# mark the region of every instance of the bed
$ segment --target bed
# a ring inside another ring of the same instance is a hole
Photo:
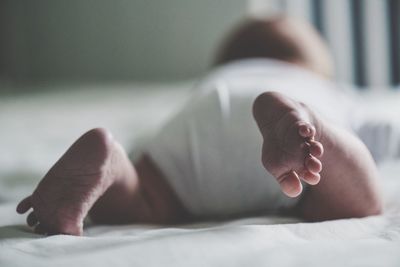
[[[50,91],[46,93],[21,94],[17,96],[3,96],[0,100],[0,122],[1,127],[0,149],[0,266],[42,266],[199,266],[400,266],[400,161],[387,161],[379,166],[385,197],[385,211],[383,215],[357,219],[348,219],[314,223],[303,222],[298,219],[268,216],[219,222],[207,222],[169,227],[153,225],[131,225],[115,226],[87,225],[82,237],[61,235],[47,236],[35,235],[25,224],[25,216],[17,215],[15,209],[17,201],[30,192],[49,167],[80,134],[90,128],[100,126],[108,127],[125,147],[139,147],[143,136],[150,136],[190,95],[191,82],[174,84],[129,84],[65,86],[49,86]],[[371,113],[399,120],[400,104],[400,95],[394,91],[383,94],[367,94],[363,97],[370,108]]]

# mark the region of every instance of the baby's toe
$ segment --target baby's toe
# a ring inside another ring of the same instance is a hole
[[[307,156],[305,160],[305,166],[308,171],[312,173],[317,173],[321,172],[322,168],[322,164],[321,161],[312,155],[311,154]]]
[[[320,157],[322,156],[324,151],[323,146],[320,142],[312,140],[311,140],[308,142],[310,146],[309,149],[309,153],[315,157],[319,158]]]
[[[292,197],[297,197],[302,191],[302,186],[299,178],[297,174],[293,171],[292,171],[278,178],[278,181],[280,185],[282,190],[287,196]]]
[[[304,122],[299,125],[298,131],[301,137],[302,136],[304,138],[311,138],[315,136],[316,130],[314,126],[313,126],[309,123]]]
[[[38,222],[38,220],[34,212],[31,212],[27,217],[27,223],[30,227],[35,226]]]
[[[19,204],[17,206],[16,211],[21,214],[22,214],[28,211],[32,206],[31,200],[31,196],[29,196],[20,201]]]
[[[320,174],[318,173],[314,173],[307,171],[306,171],[301,174],[301,176],[302,180],[308,184],[313,185],[315,185],[319,183],[320,179]]]
[[[49,233],[52,234],[65,234],[70,235],[81,236],[82,234],[83,222],[75,218],[71,220],[67,219],[69,218],[61,217],[63,218],[59,218],[58,222],[60,222],[58,224],[51,228],[49,228]]]

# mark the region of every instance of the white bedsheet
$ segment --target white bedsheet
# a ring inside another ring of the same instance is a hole
[[[303,223],[294,219],[271,217],[250,218],[225,222],[211,222],[171,227],[162,227],[147,225],[107,226],[88,226],[82,238],[62,235],[45,237],[34,234],[24,224],[25,216],[17,215],[14,210],[18,199],[31,191],[46,170],[82,132],[92,127],[103,126],[111,129],[125,147],[133,144],[139,135],[149,134],[188,96],[187,83],[173,86],[156,85],[107,86],[95,91],[94,87],[85,88],[78,92],[70,93],[67,86],[54,93],[14,97],[3,97],[0,101],[0,123],[1,127],[0,150],[0,266],[137,266],[400,266],[400,166],[400,161],[384,163],[380,168],[386,201],[384,215],[360,219],[351,219],[314,223]],[[374,107],[395,119],[400,110],[395,103],[400,103],[399,94],[380,97],[367,97],[368,102],[374,101]]]

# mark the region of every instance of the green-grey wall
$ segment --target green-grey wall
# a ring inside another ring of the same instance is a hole
[[[246,1],[242,0],[121,0],[41,0],[34,1],[21,0],[2,0],[3,25],[1,36],[5,36],[1,49],[3,72],[7,79],[21,81],[99,81],[132,80],[168,80],[185,79],[201,75],[209,66],[216,46],[223,34],[236,22],[242,18],[246,10]]]

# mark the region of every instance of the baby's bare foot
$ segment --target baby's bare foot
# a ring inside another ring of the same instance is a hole
[[[97,199],[102,195],[113,182],[112,177],[113,177],[111,163],[114,160],[115,144],[110,134],[102,129],[93,129],[82,136],[74,143],[53,167],[49,171],[41,181],[34,192],[29,196],[20,202],[16,210],[20,213],[24,213],[33,207],[33,211],[27,216],[27,223],[31,226],[35,227],[35,232],[40,233],[54,234],[58,233],[76,235],[82,235],[83,221],[89,210]]]
[[[264,140],[262,151],[262,161],[265,168],[276,178],[280,185],[283,192],[290,197],[297,197],[302,191],[302,187],[300,179],[313,186],[319,182],[322,165],[320,159],[323,153],[323,145],[319,142],[320,130],[320,123],[316,115],[303,104],[295,101],[281,94],[274,92],[268,92],[261,95],[255,100],[253,109],[254,116]]]

